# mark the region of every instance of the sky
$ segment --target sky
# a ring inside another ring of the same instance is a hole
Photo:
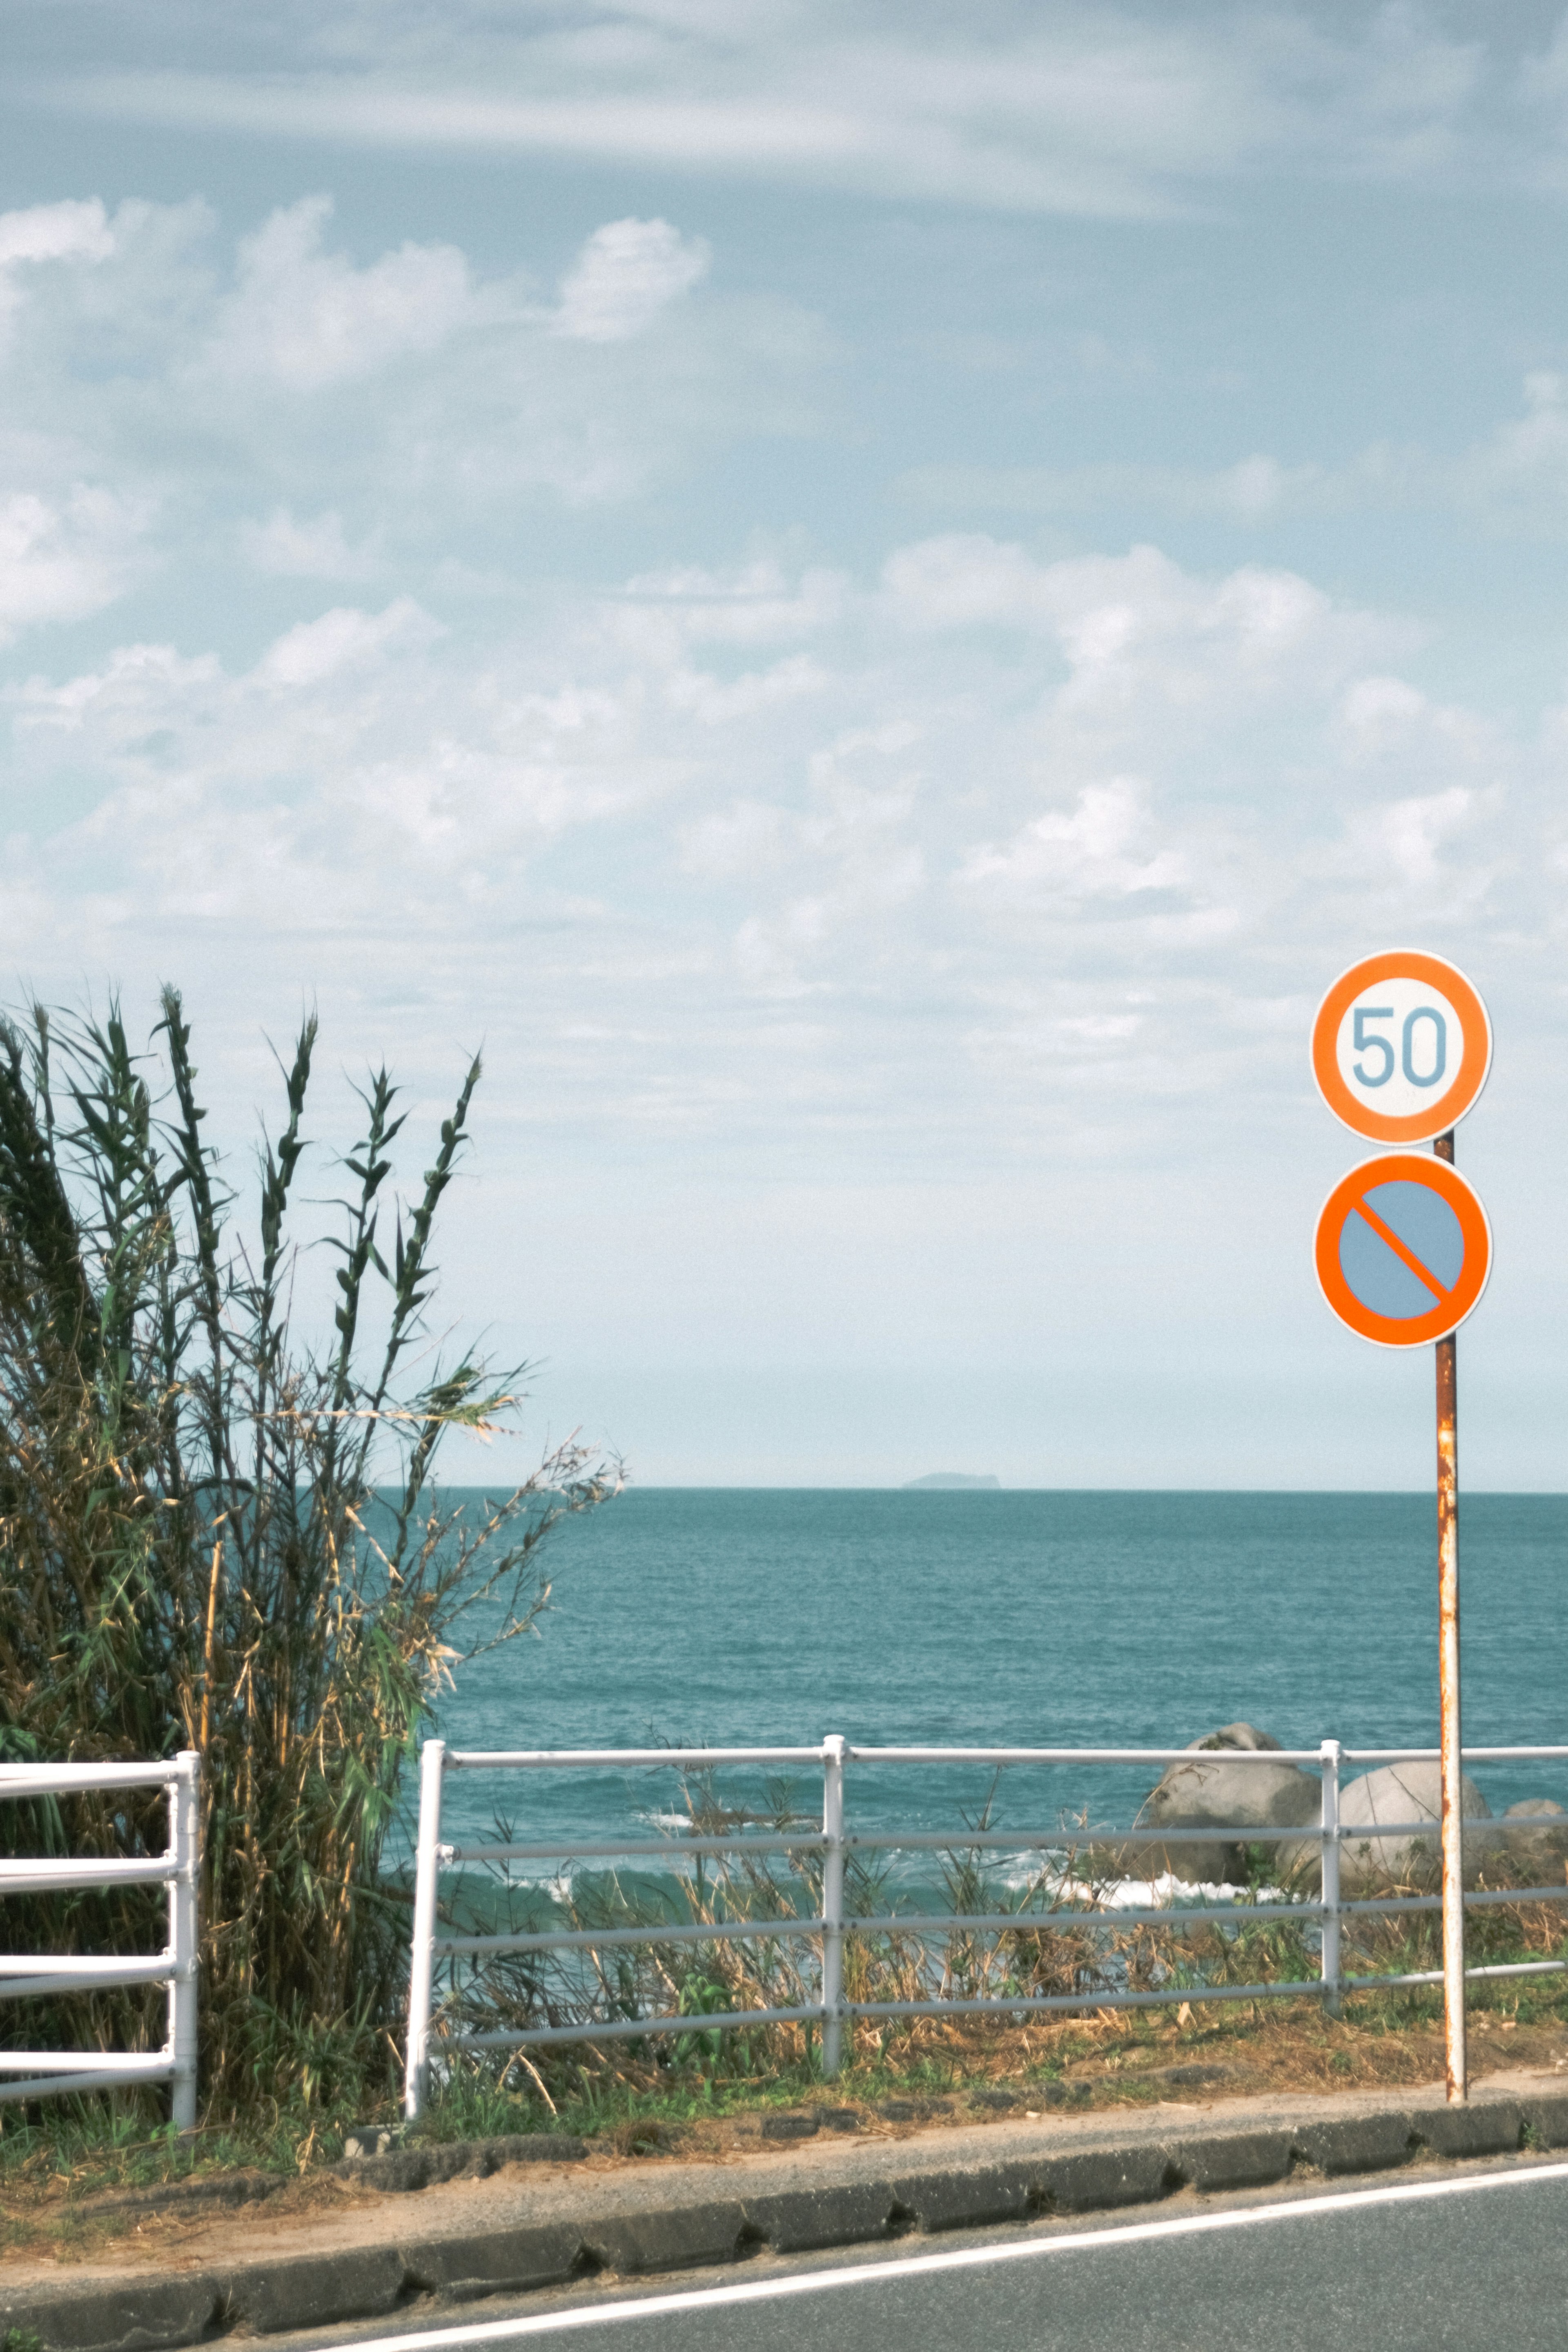
[[[433,1342],[531,1364],[523,1436],[447,1467],[489,1479],[578,1428],[647,1484],[881,1485],[949,1469],[1032,1486],[1413,1488],[1433,1478],[1432,1359],[1377,1351],[1334,1323],[1311,1273],[1314,1215],[1364,1147],[1318,1100],[1306,1055],[1312,1010],[1346,963],[1406,944],[1458,961],[1491,1007],[1494,1069],[1457,1148],[1491,1216],[1497,1270],[1459,1344],[1461,1481],[1479,1488],[1568,1484],[1568,18],[1560,5],[926,5],[920,0],[0,0],[0,892],[6,995],[104,1004],[150,1032],[163,980],[184,991],[216,1137],[246,1164],[281,1097],[273,1060],[312,1004],[322,1022],[316,1177],[352,1139],[353,1084],[384,1056],[406,1086],[408,1182],[477,1047],[476,1146],[447,1220]]]

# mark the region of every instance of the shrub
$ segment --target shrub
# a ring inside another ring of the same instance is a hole
[[[445,1433],[508,1427],[515,1389],[474,1355],[421,1364],[436,1213],[464,1149],[480,1065],[472,1062],[413,1205],[391,1202],[392,1150],[406,1117],[384,1067],[363,1090],[363,1134],[342,1163],[351,1187],[335,1207],[336,1300],[331,1344],[313,1345],[295,1328],[290,1223],[318,1024],[305,1021],[285,1076],[286,1118],[261,1156],[249,1229],[204,1129],[189,1029],[178,992],[167,989],[146,1054],[132,1052],[121,1015],[59,1022],[34,1005],[25,1024],[0,1022],[0,1756],[82,1760],[199,1749],[203,1758],[202,2021],[204,2083],[221,2106],[353,2091],[390,2062],[406,1916],[400,1882],[383,1872],[405,1765],[436,1692],[483,1601],[484,1647],[516,1638],[546,1604],[538,1548],[562,1514],[588,1508],[619,1483],[616,1467],[569,1444],[514,1491],[477,1513],[442,1507],[431,1477]],[[111,1797],[0,1809],[0,1849],[162,1850],[160,1806]],[[6,1923],[12,1949],[146,1947],[156,1906],[132,1891],[11,1900]],[[47,2030],[83,2042],[161,2037],[154,2000],[129,1993],[53,2001]]]

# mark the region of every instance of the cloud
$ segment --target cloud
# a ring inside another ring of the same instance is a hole
[[[413,600],[405,596],[374,616],[351,607],[338,607],[312,621],[296,625],[272,645],[256,667],[255,679],[263,687],[288,689],[317,686],[381,659],[392,646],[411,652],[430,643],[440,628]]]
[[[398,1003],[407,1055],[433,1066],[482,1002],[490,1051],[531,1120],[579,1136],[614,1118],[616,1149],[702,1150],[704,1137],[774,1139],[768,1148],[1007,1155],[1034,1137],[1108,1164],[1149,1146],[1166,1104],[1284,1087],[1280,1023],[1258,1013],[1394,921],[1412,938],[1435,926],[1461,961],[1479,941],[1546,940],[1556,921],[1557,737],[1539,749],[1426,697],[1404,667],[1409,624],[1348,605],[1298,572],[1254,565],[1198,572],[1155,547],[1066,560],[975,532],[910,541],[863,573],[773,551],[637,572],[611,592],[525,589],[450,630],[409,594],[309,610],[243,656],[195,631],[16,678],[0,695],[14,954],[48,989],[74,987],[83,926],[129,987],[164,971],[242,1023],[267,996]],[[252,546],[352,551],[337,509],[281,509]],[[1526,847],[1510,863],[1482,851],[1499,830]]]
[[[333,509],[304,521],[280,507],[262,524],[247,518],[240,525],[239,544],[243,558],[257,570],[279,577],[349,580],[369,577],[376,568],[374,550],[349,546],[341,516]]]
[[[1521,46],[1504,25],[1469,40],[1453,38],[1424,12],[1387,6],[1339,27],[1308,8],[1208,6],[1162,16],[1070,5],[1048,13],[993,0],[958,18],[870,0],[803,0],[784,11],[670,9],[658,0],[517,18],[463,5],[419,25],[341,7],[327,19],[278,0],[251,13],[242,64],[220,24],[168,47],[162,63],[56,77],[52,102],[112,118],[354,144],[530,152],[677,172],[845,188],[889,197],[1111,218],[1163,216],[1271,165],[1326,177],[1427,180],[1463,171],[1476,152],[1503,153],[1494,93]],[[1517,95],[1502,108],[1507,134],[1542,136]]]
[[[710,267],[710,249],[703,239],[686,239],[668,221],[628,218],[606,224],[592,234],[563,283],[552,331],[561,337],[599,343],[626,341],[644,332],[668,306],[692,289]]]
[[[408,243],[360,269],[343,254],[322,251],[322,234],[332,212],[331,198],[318,194],[280,209],[239,247],[237,287],[220,311],[207,360],[216,372],[249,385],[268,383],[304,394],[370,375],[401,360],[430,354],[473,315],[476,299],[465,257],[453,247]]]
[[[1384,887],[1425,890],[1439,881],[1451,882],[1462,892],[1485,887],[1491,875],[1485,866],[1445,867],[1445,855],[1471,827],[1479,813],[1475,793],[1462,786],[1452,786],[1439,793],[1409,797],[1352,819],[1347,832],[1350,853],[1384,879]]]
[[[668,221],[611,221],[586,236],[558,301],[545,297],[526,267],[480,269],[453,245],[412,241],[354,257],[332,236],[331,200],[315,195],[281,208],[231,244],[206,205],[126,200],[110,217],[95,200],[4,216],[11,261],[0,264],[0,301],[26,320],[7,336],[0,477],[58,508],[79,482],[100,480],[190,541],[163,558],[209,564],[215,530],[254,571],[282,578],[359,580],[413,560],[417,582],[493,580],[515,570],[520,509],[609,505],[639,497],[742,439],[811,432],[825,347],[818,321],[764,293],[723,297],[702,286],[709,249]],[[679,334],[657,330],[679,308]]]
[[[1568,525],[1568,385],[1556,371],[1537,369],[1523,378],[1524,415],[1506,421],[1459,461],[1451,477],[1458,502],[1492,529],[1531,536],[1559,536]]]
[[[912,469],[900,478],[895,489],[912,503],[976,513],[1001,509],[1018,515],[1095,514],[1120,509],[1173,517],[1215,516],[1244,524],[1273,520],[1285,513],[1344,506],[1354,493],[1351,484],[1319,464],[1290,466],[1261,452],[1221,468],[1206,469],[1131,463],[1103,463],[1069,467],[945,466]]]
[[[1214,469],[1119,461],[1064,467],[944,465],[910,469],[893,486],[908,503],[973,517],[998,511],[1026,516],[1215,517],[1259,530],[1296,517],[1421,511],[1459,516],[1494,535],[1556,540],[1568,530],[1568,378],[1553,368],[1530,370],[1522,379],[1522,414],[1507,419],[1454,457],[1410,443],[1373,442],[1342,463],[1289,462],[1261,453]]]
[[[25,300],[31,271],[54,263],[100,263],[114,251],[114,242],[101,201],[68,200],[0,213],[0,332],[6,331]]]
[[[106,258],[115,248],[101,200],[87,201],[67,200],[0,214],[0,270],[18,264],[79,260],[95,262]]]
[[[1079,895],[1100,892],[1121,895],[1174,888],[1188,880],[1188,862],[1178,853],[1150,848],[1142,839],[1149,828],[1148,789],[1140,780],[1118,777],[1082,788],[1071,811],[1051,811],[1033,820],[1004,848],[978,846],[964,862],[960,878],[968,883],[1039,893]]]
[[[1208,677],[1207,648],[1224,643],[1232,663],[1229,689],[1303,651],[1334,673],[1385,638],[1384,625],[1340,610],[1298,573],[1246,564],[1215,581],[1184,570],[1152,545],[1135,546],[1126,557],[1083,557],[1042,563],[1021,545],[976,533],[941,535],[900,549],[882,568],[883,591],[903,626],[934,635],[981,630],[1019,632],[1052,638],[1072,674],[1063,692],[1069,702],[1120,698],[1131,675],[1163,679],[1174,700],[1186,700],[1199,688],[1191,656],[1202,649],[1201,675]]]
[[[78,487],[58,505],[25,491],[0,499],[0,643],[37,624],[80,619],[112,603],[127,583],[147,520],[145,509],[101,488]]]

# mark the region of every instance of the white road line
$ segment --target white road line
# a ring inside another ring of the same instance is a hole
[[[985,2265],[1061,2256],[1115,2245],[1279,2223],[1370,2207],[1510,2189],[1568,2179],[1568,2163],[1556,2163],[1518,2171],[1329,2194],[1267,2205],[1096,2230],[1042,2239],[864,2263],[835,2270],[736,2284],[572,2310],[414,2332],[352,2344],[343,2352],[435,2352],[435,2348],[490,2343],[936,2273]]]

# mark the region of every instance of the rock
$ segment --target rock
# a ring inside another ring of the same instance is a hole
[[[1541,1827],[1510,1829],[1504,1832],[1504,1843],[1510,1857],[1532,1874],[1540,1873],[1540,1884],[1555,1878],[1568,1852],[1568,1815],[1563,1807],[1549,1800],[1538,1799],[1521,1801],[1507,1808],[1502,1818],[1505,1822],[1540,1822]]]
[[[1303,1826],[1321,1818],[1321,1793],[1319,1777],[1286,1763],[1242,1763],[1234,1759],[1238,1753],[1260,1754],[1279,1750],[1279,1742],[1248,1724],[1236,1722],[1191,1743],[1188,1752],[1195,1759],[1170,1765],[1141,1810],[1134,1826],[1138,1830],[1283,1828]],[[1142,1876],[1155,1877],[1169,1872],[1187,1882],[1246,1885],[1248,1875],[1244,1839],[1216,1839],[1213,1843],[1184,1840],[1163,1846],[1150,1839],[1123,1849],[1123,1864]],[[1273,1867],[1266,1864],[1265,1875],[1274,1877]]]
[[[1341,1893],[1345,1900],[1360,1899],[1393,1887],[1409,1886],[1426,1891],[1439,1883],[1441,1865],[1436,1830],[1430,1835],[1347,1835],[1341,1844]],[[1352,1780],[1341,1789],[1341,1825],[1352,1832],[1381,1823],[1437,1822],[1440,1818],[1440,1767],[1435,1760],[1388,1766]],[[1496,1846],[1497,1835],[1468,1831],[1464,1839],[1466,1884],[1472,1884],[1487,1852]],[[1468,1775],[1462,1780],[1464,1817],[1469,1821],[1490,1819],[1489,1807]]]
[[[1245,1722],[1237,1722],[1220,1728],[1189,1744],[1190,1749],[1195,1752],[1229,1749],[1253,1752],[1281,1751],[1281,1743],[1272,1736]]]

